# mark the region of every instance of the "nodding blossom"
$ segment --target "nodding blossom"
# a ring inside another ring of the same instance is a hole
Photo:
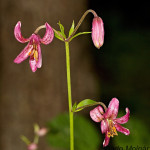
[[[117,132],[117,131],[121,132],[126,135],[129,135],[130,133],[130,131],[126,128],[123,127],[119,124],[124,124],[128,122],[130,114],[130,112],[128,108],[126,108],[126,115],[125,115],[120,118],[116,118],[118,113],[119,104],[119,100],[117,98],[113,98],[110,102],[108,107],[105,113],[103,109],[101,106],[97,106],[97,107],[90,111],[90,115],[93,121],[97,122],[101,122],[101,132],[105,134],[105,139],[103,143],[103,145],[104,147],[108,145],[110,140],[110,137],[113,137],[114,135],[118,135]]]
[[[28,145],[28,150],[37,150],[38,146],[36,145],[38,144],[32,143]]]
[[[41,137],[42,136],[46,135],[48,131],[47,128],[43,128],[39,129],[36,133],[37,135]]]
[[[100,17],[96,16],[97,17],[94,17],[92,24],[92,39],[94,44],[96,48],[100,49],[101,45],[102,46],[104,42],[104,26],[103,21]]]
[[[29,62],[31,69],[34,73],[37,69],[37,68],[41,68],[42,64],[42,57],[40,44],[42,43],[46,45],[52,42],[52,41],[54,37],[54,33],[52,27],[47,23],[45,23],[46,32],[43,38],[40,37],[37,33],[33,33],[29,38],[24,38],[21,33],[21,23],[19,20],[14,29],[14,33],[15,37],[19,42],[24,43],[28,42],[27,46],[23,49],[21,53],[14,59],[14,62],[18,64],[20,63],[29,57],[30,57]]]

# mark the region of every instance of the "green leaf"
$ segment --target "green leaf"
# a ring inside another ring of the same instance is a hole
[[[34,124],[34,132],[37,133],[38,132],[40,128],[38,124]]]
[[[90,34],[92,32],[80,32],[76,34],[70,39],[70,41],[74,38],[80,35],[86,34]]]
[[[54,33],[55,37],[60,40],[63,41],[63,40],[55,31]],[[59,33],[63,36],[60,31],[56,31]]]
[[[101,138],[100,137],[99,131],[93,125],[91,120],[91,122],[87,119],[84,117],[80,115],[76,116],[74,116],[74,134],[75,150],[97,150],[99,146],[100,142],[102,142]],[[51,146],[52,147],[53,147],[60,150],[69,150],[70,148],[70,143],[69,136],[70,138],[69,121],[69,114],[67,113],[65,113],[58,116],[52,120],[48,123],[48,127],[50,131],[47,136],[48,142]]]
[[[94,104],[98,102],[95,101],[90,99],[86,99],[82,101],[76,106],[76,108],[74,112],[77,112],[82,110],[86,107],[94,105]]]
[[[77,103],[75,102],[72,108],[72,112],[76,112],[75,111],[77,107]]]
[[[60,20],[58,24],[60,28],[60,31],[64,38],[65,37],[66,39],[66,36],[64,32],[64,27],[60,22]]]
[[[22,134],[21,139],[25,144],[26,142],[26,145],[32,144],[31,143],[28,138],[23,135]]]
[[[73,19],[72,25],[69,32],[69,36],[73,33],[75,25],[74,22],[74,21]]]

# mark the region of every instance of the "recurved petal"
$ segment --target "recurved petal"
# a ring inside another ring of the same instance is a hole
[[[14,35],[17,40],[22,43],[28,42],[29,40],[29,38],[27,38],[27,39],[22,36],[21,31],[21,23],[22,22],[18,21],[14,29]]]
[[[105,118],[108,119],[106,118],[115,119],[117,117],[119,105],[119,100],[117,98],[113,98],[110,102],[107,110],[105,114],[104,115]]]
[[[128,122],[130,116],[130,112],[128,108],[126,108],[126,115],[123,116],[119,118],[114,119],[114,121],[115,121],[120,124],[124,124],[124,123]]]
[[[103,118],[103,114],[102,116],[103,112],[104,112],[102,107],[101,106],[97,106],[97,107],[90,111],[90,117],[91,117],[93,121],[98,122],[100,122]]]
[[[126,135],[129,135],[130,133],[129,129],[125,128],[120,125],[116,123],[115,126],[117,131],[118,131]]]
[[[102,134],[107,132],[108,130],[108,124],[107,120],[102,120],[101,123],[101,130]]]
[[[37,68],[41,68],[42,64],[42,56],[40,44],[37,45],[38,53],[38,58],[37,65],[36,63]]]
[[[33,47],[33,45],[28,44],[22,51],[14,60],[14,64],[15,63],[19,64],[20,63],[26,59],[27,59],[27,58],[29,55]]]
[[[35,59],[34,58],[33,59],[31,55],[29,61],[29,62],[32,72],[35,72],[37,69],[36,63],[37,65],[37,63]]]
[[[111,138],[107,136],[107,131],[105,134],[105,138],[103,143],[103,147],[106,147],[109,143],[110,139]]]
[[[46,28],[46,32],[44,36],[41,40],[41,44],[42,43],[46,45],[52,42],[52,41],[54,37],[54,32],[51,26],[47,23],[45,23]]]

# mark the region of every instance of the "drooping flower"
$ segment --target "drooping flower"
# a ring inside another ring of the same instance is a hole
[[[46,135],[48,131],[47,128],[43,128],[39,129],[36,133],[37,135],[41,137],[42,136]]]
[[[28,150],[37,150],[38,146],[36,145],[38,144],[32,143],[28,145]]]
[[[97,122],[101,122],[101,132],[104,133],[105,133],[105,139],[103,143],[103,145],[104,147],[108,145],[110,140],[110,137],[113,137],[114,135],[118,135],[117,132],[117,131],[121,132],[126,135],[129,135],[130,133],[129,129],[123,127],[119,124],[124,124],[129,121],[130,112],[128,108],[126,108],[126,115],[125,115],[120,118],[116,118],[118,114],[119,102],[120,101],[116,98],[113,98],[110,102],[107,110],[104,112],[103,108],[101,106],[97,106],[97,107],[90,111],[90,115],[93,121]]]
[[[94,17],[92,24],[92,39],[95,46],[95,47],[99,49],[103,44],[104,42],[104,26],[103,21],[100,17],[96,16],[97,17]]]
[[[45,22],[46,32],[43,38],[41,38],[38,34],[34,33],[28,38],[24,38],[21,33],[21,23],[19,20],[14,29],[14,33],[15,37],[19,42],[24,43],[28,42],[27,46],[23,49],[21,53],[15,58],[14,62],[18,64],[20,63],[29,57],[30,57],[29,62],[31,69],[34,73],[37,69],[37,68],[41,68],[42,64],[42,57],[40,44],[42,43],[46,45],[52,42],[53,38],[54,38],[54,34],[53,30],[49,24]]]

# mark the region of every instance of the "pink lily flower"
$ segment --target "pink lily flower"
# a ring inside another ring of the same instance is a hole
[[[39,129],[36,133],[37,135],[41,137],[47,134],[48,131],[47,128],[43,128]]]
[[[25,60],[26,59],[30,56],[29,63],[32,71],[34,72],[38,69],[36,68],[41,68],[42,64],[42,57],[40,44],[42,43],[46,45],[52,42],[53,38],[54,38],[54,34],[53,30],[49,24],[45,22],[46,32],[43,38],[40,38],[40,36],[38,34],[34,33],[28,38],[24,38],[21,33],[21,23],[19,20],[14,29],[14,33],[15,37],[19,42],[24,43],[28,42],[27,46],[23,49],[21,53],[15,58],[14,62],[18,64]]]
[[[37,150],[38,146],[36,145],[38,144],[32,143],[29,145],[28,146],[28,150]]]
[[[97,107],[90,111],[90,115],[93,121],[97,122],[101,122],[101,132],[104,133],[105,133],[105,139],[103,143],[103,147],[105,147],[109,144],[110,138],[111,137],[115,136],[113,135],[118,135],[117,132],[117,131],[121,132],[126,135],[129,135],[130,133],[130,131],[126,128],[123,127],[119,124],[124,124],[129,121],[130,112],[128,108],[126,108],[126,115],[125,115],[120,118],[116,118],[118,113],[119,104],[119,100],[117,98],[113,98],[110,102],[108,107],[105,113],[104,112],[103,108],[101,106],[97,106]]]

